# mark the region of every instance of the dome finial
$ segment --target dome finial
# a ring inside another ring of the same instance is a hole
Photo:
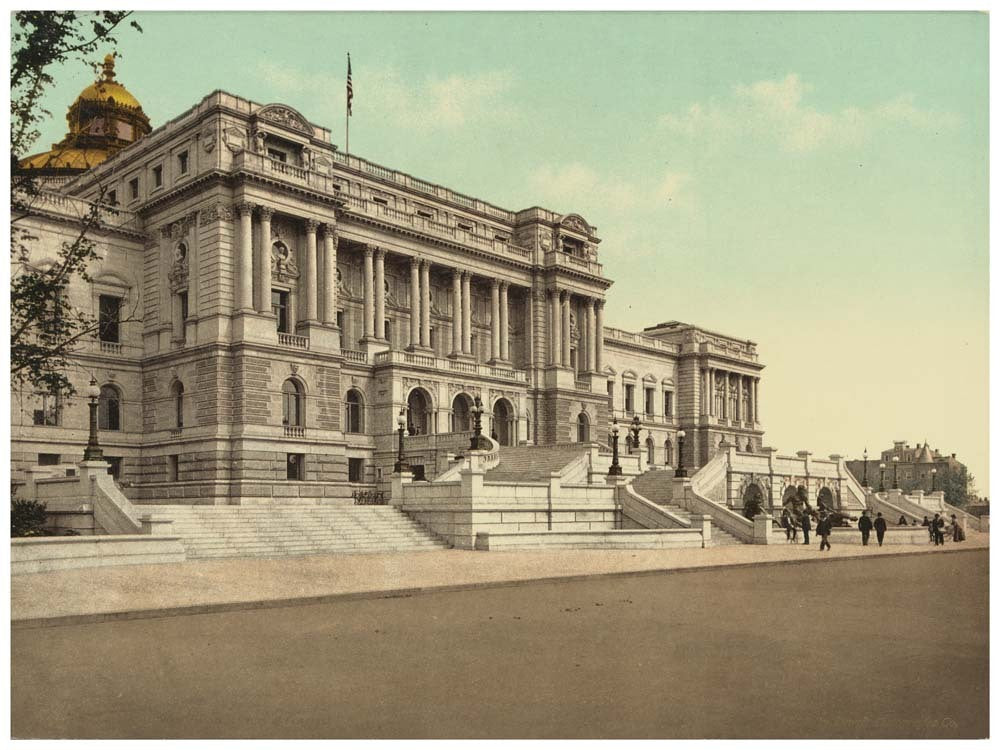
[[[104,80],[107,82],[113,82],[115,77],[114,66],[114,54],[107,54],[104,59],[103,68]]]

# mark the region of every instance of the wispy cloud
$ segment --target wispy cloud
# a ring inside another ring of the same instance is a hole
[[[781,147],[790,152],[809,152],[827,146],[855,145],[864,141],[877,132],[903,126],[924,131],[951,130],[959,125],[959,118],[952,113],[922,109],[916,106],[913,95],[903,95],[869,108],[847,107],[831,111],[822,111],[805,101],[812,87],[795,74],[788,74],[784,79],[759,81],[734,86],[729,97],[721,101],[696,102],[680,113],[666,113],[659,118],[660,126],[671,133],[692,138],[700,136],[717,140],[732,137],[775,140]]]
[[[442,78],[411,79],[393,67],[354,72],[354,115],[360,117],[372,116],[392,119],[409,130],[457,130],[489,118],[492,122],[513,120],[519,115],[515,103],[509,95],[514,87],[514,77],[507,71],[496,70],[472,74],[452,74]],[[280,92],[309,93],[343,91],[343,78],[323,73],[305,73],[296,69],[262,60],[258,65],[259,77]]]
[[[542,165],[528,176],[529,191],[544,205],[555,207],[562,211],[589,211],[607,215],[633,215],[674,208],[692,208],[693,195],[689,188],[691,177],[686,173],[669,171],[651,174],[644,178],[628,178],[612,174],[602,174],[590,167],[580,163],[571,163],[562,166]]]

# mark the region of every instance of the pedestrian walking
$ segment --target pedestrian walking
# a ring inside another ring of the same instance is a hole
[[[792,531],[793,525],[791,515],[789,510],[786,508],[782,511],[781,518],[781,526],[785,529],[786,535],[786,543],[790,543],[792,538]]]
[[[931,521],[928,516],[925,515],[923,521],[921,525],[927,528],[929,537],[929,543],[934,543],[935,539],[935,535],[934,528]]]
[[[832,514],[824,513],[820,515],[816,528],[817,535],[821,538],[820,550],[829,550],[831,547],[829,539],[832,529]]]
[[[951,518],[952,520],[951,527],[952,525],[952,537],[954,542],[958,542],[965,541],[965,534],[955,514],[952,514]]]
[[[803,544],[807,545],[810,543],[809,538],[809,533],[811,529],[811,524],[809,512],[803,512],[801,520],[801,526],[803,533]]]
[[[945,522],[939,513],[935,513],[934,517],[931,522],[935,547],[944,544],[944,530]]]
[[[876,534],[878,545],[882,547],[887,527],[886,521],[882,516],[882,512],[878,512],[873,524]]]
[[[873,525],[871,518],[868,515],[868,511],[864,510],[861,517],[858,522],[858,528],[861,533],[863,546],[868,546],[870,535]]]

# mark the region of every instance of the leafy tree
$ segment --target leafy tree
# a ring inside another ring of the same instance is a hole
[[[80,342],[98,331],[99,321],[71,304],[67,293],[73,279],[88,281],[87,266],[98,257],[90,235],[114,209],[100,205],[104,191],[99,189],[99,199],[81,219],[77,236],[62,244],[53,264],[41,269],[30,264],[31,244],[38,239],[24,223],[44,196],[41,181],[29,171],[18,170],[18,159],[26,155],[39,136],[39,124],[52,114],[40,106],[41,99],[53,82],[52,68],[74,62],[96,66],[87,60],[101,45],[117,43],[113,33],[132,13],[123,11],[21,11],[14,13],[11,52],[11,270],[11,388],[27,387],[56,395],[71,395],[75,392],[67,374],[70,357]],[[139,25],[133,19],[128,25],[141,32]]]
[[[956,471],[946,470],[938,472],[936,483],[937,488],[944,491],[945,501],[950,504],[959,507],[966,505],[970,499],[969,489],[975,482],[973,477],[964,466]]]
[[[11,502],[11,537],[20,537],[40,536],[44,535],[44,528],[46,521],[46,505],[31,499],[14,498]]]

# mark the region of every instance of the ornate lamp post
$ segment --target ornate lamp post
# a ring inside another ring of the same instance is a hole
[[[880,480],[879,491],[884,493],[885,489],[884,483],[886,464],[882,461],[879,465],[880,473]]]
[[[99,461],[103,460],[103,452],[99,445],[98,436],[98,410],[100,393],[100,389],[95,378],[91,377],[87,393],[89,400],[89,434],[88,443],[84,452],[84,461]]]
[[[618,445],[619,439],[619,426],[615,418],[611,427],[612,445],[612,462],[608,472],[608,476],[621,476],[622,470],[619,461]]]
[[[397,417],[398,433],[398,455],[394,467],[394,473],[400,473],[410,468],[403,455],[404,436],[407,420],[405,407],[400,410]]]
[[[893,484],[892,489],[899,489],[898,482],[898,467],[899,457],[894,455],[892,459],[893,465]]]
[[[937,471],[936,467],[931,469],[932,485],[932,493],[936,491],[936,477]]]
[[[863,472],[863,486],[866,487],[868,486],[867,472],[868,454],[866,447],[863,454],[864,465]]]
[[[470,450],[479,450],[479,443],[481,435],[482,424],[481,419],[483,411],[483,407],[480,397],[477,395],[474,400],[474,403],[471,409],[472,414],[474,418],[474,432],[470,442]]]
[[[684,467],[683,460],[683,452],[685,432],[683,429],[677,431],[678,445],[678,458],[677,467],[675,470],[675,477],[686,477],[687,473]]]
[[[632,444],[638,452],[639,448],[639,443],[641,423],[638,415],[635,415],[631,423]]]

